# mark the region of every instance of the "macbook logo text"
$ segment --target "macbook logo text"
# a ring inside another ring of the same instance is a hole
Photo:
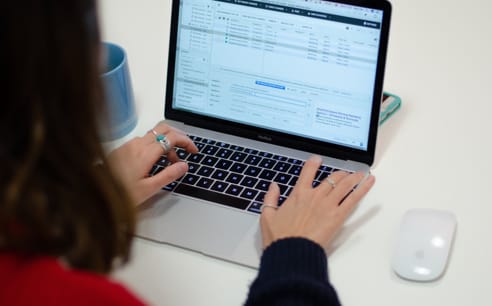
[[[263,141],[271,142],[272,141],[272,137],[266,135],[262,135],[260,134],[256,136],[258,137],[257,138]]]

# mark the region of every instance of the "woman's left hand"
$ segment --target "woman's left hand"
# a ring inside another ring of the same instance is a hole
[[[121,179],[133,200],[137,204],[141,204],[164,187],[182,176],[188,171],[188,166],[185,162],[180,161],[173,147],[180,147],[191,153],[197,153],[198,149],[187,135],[183,132],[164,123],[160,123],[153,128],[157,135],[165,135],[170,149],[168,153],[162,144],[156,140],[156,137],[151,130],[142,137],[137,137],[124,144],[110,153],[107,159],[116,177]],[[149,176],[152,167],[160,157],[165,154],[172,164],[167,167],[154,176]]]

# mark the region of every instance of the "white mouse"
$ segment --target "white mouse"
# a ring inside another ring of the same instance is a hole
[[[453,242],[457,223],[455,215],[450,212],[440,210],[426,209],[411,209],[405,213],[402,219],[392,261],[392,267],[397,275],[405,279],[417,281],[430,281],[438,279],[445,271]]]

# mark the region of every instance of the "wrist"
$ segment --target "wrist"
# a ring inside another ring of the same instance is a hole
[[[296,275],[296,277],[303,276],[316,279],[320,281],[328,282],[327,257],[323,248],[318,244],[311,240],[304,238],[293,238],[278,239],[272,243],[265,249],[261,259],[259,276],[265,279],[271,278],[288,277],[291,275]]]

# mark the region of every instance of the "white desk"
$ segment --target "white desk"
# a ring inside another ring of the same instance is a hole
[[[490,21],[492,2],[485,0],[458,1],[454,0],[393,0],[394,10],[390,40],[385,89],[401,95],[404,107],[380,129],[377,160],[372,171],[377,177],[377,184],[349,221],[345,233],[351,232],[347,239],[330,257],[330,276],[344,304],[349,306],[370,305],[492,305],[491,282],[492,266],[492,199],[491,188],[492,158],[492,100],[490,90],[492,86],[492,28]],[[256,271],[170,246],[153,243],[137,239],[135,243],[133,261],[114,275],[149,302],[156,305],[242,305]],[[139,124],[132,135],[141,135],[162,118],[168,44],[169,2],[161,0],[102,0],[100,6],[104,38],[121,44],[127,49],[140,118]],[[415,207],[428,207],[452,210],[457,216],[459,225],[449,268],[441,280],[425,285],[401,280],[392,273],[389,263],[395,236],[401,216],[406,210]]]

